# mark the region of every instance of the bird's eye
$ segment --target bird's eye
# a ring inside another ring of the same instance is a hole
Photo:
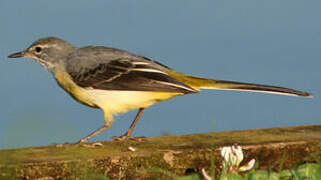
[[[35,50],[38,54],[39,53],[42,51],[42,48],[38,46],[38,47],[35,48]]]

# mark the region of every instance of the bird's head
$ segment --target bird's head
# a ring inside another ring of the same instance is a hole
[[[63,62],[68,55],[75,50],[75,47],[65,41],[55,37],[47,37],[38,40],[33,43],[26,49],[20,52],[15,53],[8,56],[10,58],[28,57],[33,59],[39,63],[44,67],[49,70],[53,68],[59,63],[63,63]]]

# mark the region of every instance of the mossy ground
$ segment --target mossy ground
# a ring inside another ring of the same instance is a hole
[[[215,164],[216,175],[220,173],[222,168],[222,158],[220,154],[220,147],[237,144],[242,146],[246,162],[254,158],[260,163],[257,170],[266,169],[270,168],[274,171],[291,168],[292,164],[300,165],[309,162],[315,162],[315,159],[321,159],[321,125],[314,126],[306,126],[250,130],[200,134],[177,136],[169,136],[149,138],[141,142],[130,141],[116,142],[102,142],[102,146],[97,146],[91,147],[80,145],[67,144],[63,145],[54,145],[43,147],[26,148],[5,150],[0,150],[0,172],[2,177],[12,177],[13,175],[21,179],[32,179],[44,177],[51,177],[55,179],[68,178],[75,179],[82,178],[85,172],[89,172],[101,175],[106,174],[109,178],[116,179],[121,176],[127,179],[139,179],[149,177],[154,177],[155,172],[150,172],[149,169],[158,168],[180,176],[195,172],[200,172],[201,167],[208,169]],[[134,147],[136,151],[130,151],[128,147]]]

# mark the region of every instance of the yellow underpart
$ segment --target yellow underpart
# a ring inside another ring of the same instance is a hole
[[[54,75],[59,85],[71,95],[75,99],[79,102],[86,105],[91,107],[100,108],[104,111],[105,115],[111,114],[124,113],[130,110],[141,108],[146,108],[152,105],[157,102],[166,100],[173,97],[184,94],[179,92],[168,92],[146,91],[135,91],[113,90],[87,89],[80,87],[72,81],[71,76],[62,69],[54,71]]]
[[[130,91],[108,90],[100,90],[94,89],[96,90],[89,90],[87,91],[91,96],[95,98],[95,104],[104,110],[104,111],[109,112],[113,114],[118,113],[124,113],[130,110],[132,110],[140,108],[146,108],[152,105],[157,102],[166,100],[175,96],[183,94],[183,93],[164,92],[144,91]]]

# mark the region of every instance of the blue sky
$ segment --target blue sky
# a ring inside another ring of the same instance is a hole
[[[243,92],[206,90],[196,95],[187,95],[156,104],[145,111],[134,132],[135,136],[159,136],[167,132],[174,135],[243,129],[316,124],[321,123],[320,102],[321,88],[321,50],[321,5],[321,1],[282,0],[256,1],[252,0],[234,1],[191,1],[173,1],[169,0],[157,1],[146,0],[136,1],[125,0],[121,1],[61,1],[43,1],[39,0],[23,1],[1,0],[0,5],[1,40],[0,47],[1,60],[0,65],[0,112],[2,116],[0,128],[0,148],[9,148],[48,145],[53,143],[76,142],[103,124],[103,115],[100,110],[88,108],[78,103],[57,86],[51,74],[30,59],[7,59],[8,54],[24,49],[39,38],[50,36],[60,37],[78,47],[89,45],[101,45],[121,48],[137,54],[146,56],[165,64],[177,71],[203,77],[273,85],[305,90],[315,95],[313,99],[300,98],[276,95]],[[119,136],[126,131],[135,115],[134,111],[116,117],[113,127],[92,140],[108,140],[113,136]]]

